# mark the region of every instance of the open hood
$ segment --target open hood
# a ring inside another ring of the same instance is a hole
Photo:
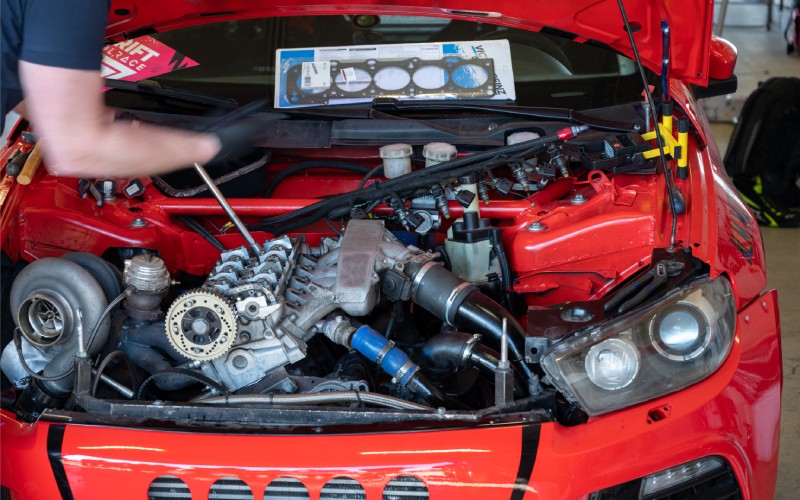
[[[633,56],[616,0],[573,0],[561,2],[546,0],[505,0],[489,4],[480,0],[363,0],[351,3],[313,2],[302,0],[162,0],[158,2],[139,0],[112,0],[107,36],[115,41],[132,36],[204,23],[251,17],[314,14],[351,14],[358,13],[444,16],[491,22],[519,28],[561,30],[574,35],[577,41],[605,44],[628,56]],[[671,30],[671,77],[704,86],[708,83],[713,13],[713,0],[627,0],[625,4],[631,25],[636,32],[636,38],[643,64],[656,72],[660,71],[662,52],[661,21],[668,20]]]

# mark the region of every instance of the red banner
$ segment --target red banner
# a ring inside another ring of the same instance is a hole
[[[197,62],[187,57],[150,36],[143,36],[105,47],[103,51],[102,68],[102,76],[109,79],[115,79],[127,81],[138,81],[178,70],[198,66]]]

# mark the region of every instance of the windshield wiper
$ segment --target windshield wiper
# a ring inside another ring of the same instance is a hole
[[[611,120],[566,108],[532,107],[519,106],[508,104],[493,104],[485,100],[461,100],[457,101],[447,100],[406,101],[393,98],[377,98],[370,102],[335,105],[313,106],[290,109],[281,109],[280,112],[295,118],[304,117],[339,119],[360,119],[383,118],[394,112],[423,111],[473,111],[538,120],[552,120],[587,125],[594,129],[621,132],[642,131],[643,125],[642,120],[630,121]],[[382,115],[376,116],[376,112]]]
[[[372,101],[372,109],[385,112],[389,111],[422,110],[426,111],[439,110],[447,111],[456,110],[464,110],[486,112],[531,119],[554,120],[587,125],[596,129],[628,132],[642,130],[642,124],[601,118],[567,108],[531,107],[508,105],[489,104],[484,101],[460,101],[456,102],[448,101],[403,101],[392,98],[378,98]]]
[[[237,109],[240,105],[236,99],[220,97],[200,92],[171,87],[162,86],[159,82],[147,79],[136,82],[106,79],[104,84],[112,89],[135,93],[167,98],[175,100],[199,104],[226,110]]]

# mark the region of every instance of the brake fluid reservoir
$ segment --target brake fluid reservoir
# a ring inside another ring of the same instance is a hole
[[[379,149],[379,154],[383,161],[384,177],[391,179],[410,173],[412,170],[411,163],[412,147],[407,144],[393,144],[384,146]]]
[[[430,167],[437,164],[454,159],[457,155],[457,151],[456,147],[448,143],[434,142],[425,145],[423,149],[423,156],[425,159],[425,168]]]

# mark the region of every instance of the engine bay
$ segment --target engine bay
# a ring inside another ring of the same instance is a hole
[[[615,317],[620,311],[602,309],[629,279],[661,265],[667,271],[659,287],[670,289],[698,272],[687,253],[658,250],[659,229],[667,215],[663,178],[643,155],[649,144],[637,133],[613,134],[549,123],[509,133],[504,146],[474,149],[437,142],[422,145],[392,144],[371,148],[264,150],[227,170],[206,173],[202,166],[171,176],[129,180],[89,180],[94,191],[69,180],[46,178],[34,194],[48,200],[49,210],[24,212],[17,227],[20,257],[34,262],[17,268],[10,294],[10,311],[16,328],[2,355],[2,371],[14,387],[15,411],[27,420],[62,411],[75,415],[268,423],[449,419],[478,421],[529,412],[570,425],[585,421],[587,415],[555,388],[539,363],[544,352],[567,335]],[[625,311],[647,302],[649,295],[625,293]],[[60,230],[44,231],[46,217],[57,217]],[[285,411],[302,409],[318,416],[300,418]]]

